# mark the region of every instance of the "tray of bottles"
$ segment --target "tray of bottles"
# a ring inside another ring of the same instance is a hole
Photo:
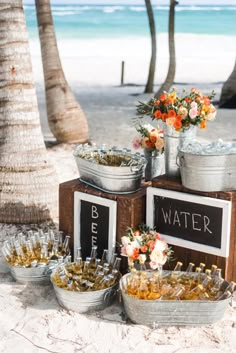
[[[110,305],[114,299],[117,293],[119,281],[121,275],[119,271],[121,258],[120,260],[114,253],[109,262],[106,260],[108,251],[104,250],[103,255],[101,259],[96,258],[96,251],[97,247],[93,246],[90,257],[87,257],[85,261],[82,260],[81,249],[77,249],[77,254],[75,262],[68,262],[56,268],[51,275],[51,281],[53,285],[57,299],[60,305],[68,310],[84,313],[101,310]]]
[[[231,299],[235,286],[234,282],[229,283],[220,277],[220,270],[213,267],[215,272],[208,270],[204,273],[196,267],[196,272],[177,271],[147,272],[137,271],[133,269],[130,273],[123,276],[120,281],[120,287],[125,311],[127,316],[132,322],[149,326],[167,325],[182,326],[188,325],[197,326],[211,324],[221,319]]]
[[[9,266],[11,274],[16,281],[23,283],[30,283],[39,284],[50,283],[50,275],[52,271],[56,266],[60,265],[69,254],[70,253],[69,246],[69,236],[65,237],[64,241],[62,240],[63,236],[61,231],[57,237],[52,230],[45,232],[41,230],[35,232],[31,230],[25,235],[21,232],[5,241],[2,248],[2,252]]]

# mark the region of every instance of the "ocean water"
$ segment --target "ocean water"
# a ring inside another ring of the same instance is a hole
[[[75,39],[120,38],[149,36],[149,29],[146,9],[145,5],[123,5],[119,6],[115,5],[64,5],[52,5],[52,10],[54,22],[58,39]],[[235,36],[236,34],[236,5],[204,5],[184,6],[180,4],[176,6],[175,33],[182,33]],[[157,6],[153,5],[157,33],[166,33],[168,30],[168,20],[169,6]],[[34,5],[24,5],[28,27],[31,39],[37,36],[37,29],[35,7]]]

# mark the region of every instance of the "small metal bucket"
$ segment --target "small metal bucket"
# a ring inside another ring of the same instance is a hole
[[[117,293],[118,285],[113,286],[105,289],[94,291],[85,292],[71,291],[61,288],[55,285],[52,279],[52,274],[51,276],[51,281],[53,285],[57,299],[60,305],[68,310],[71,310],[80,313],[85,313],[102,310],[106,308],[107,306],[111,305]]]
[[[15,280],[21,283],[43,284],[50,283],[49,269],[48,266],[42,267],[27,268],[14,266],[10,266],[10,270],[11,274]]]
[[[183,186],[189,189],[200,191],[212,192],[219,191],[229,191],[236,190],[236,154],[212,155],[200,155],[189,153],[184,152],[180,150],[178,154],[179,162],[180,166],[181,178]]]
[[[231,298],[218,301],[189,301],[173,300],[169,301],[165,300],[142,300],[129,296],[124,289],[127,278],[131,274],[125,274],[120,281],[120,285],[125,311],[130,320],[135,323],[155,327],[156,325],[181,326],[189,325],[194,326],[208,325],[214,323],[222,318]],[[225,288],[229,282],[225,280]]]
[[[145,169],[145,180],[148,181],[152,180],[153,178],[161,175],[165,173],[164,158],[164,154],[161,154],[156,151],[150,151],[146,149],[144,149],[144,155],[147,163]]]
[[[184,142],[185,144],[187,140],[191,141],[194,137],[195,138],[197,131],[197,127],[192,125],[189,128],[182,132],[181,131],[179,132],[165,124],[164,129],[164,139],[165,161],[165,172],[167,176],[174,177],[178,177],[180,176],[180,172],[179,167],[176,162],[178,153],[178,149],[180,149]]]

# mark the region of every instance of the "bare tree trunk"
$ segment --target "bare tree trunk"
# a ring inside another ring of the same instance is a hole
[[[152,47],[151,58],[149,68],[148,80],[147,81],[144,93],[152,93],[153,91],[153,87],[155,74],[156,58],[156,37],[155,22],[152,8],[151,1],[149,0],[145,0],[145,3],[147,11],[149,23],[151,38],[151,49]]]
[[[33,78],[31,61],[28,42],[28,36],[22,4],[22,0],[1,0],[0,5],[0,99],[0,222],[9,223],[38,223],[54,217],[57,211],[57,184],[53,167],[48,163],[46,150],[41,129],[35,89]]]
[[[227,80],[224,84],[222,88],[219,104],[219,107],[224,108],[230,108],[235,109],[236,107],[236,62],[233,70],[231,74]]]
[[[174,35],[175,29],[174,31],[175,13],[175,7],[177,3],[178,2],[174,0],[170,0],[169,21],[168,33],[169,37],[169,66],[167,76],[164,82],[159,89],[155,94],[154,97],[157,98],[164,92],[162,91],[169,91],[174,81],[176,69],[176,63],[175,46]]]
[[[46,95],[46,103],[49,126],[53,134],[58,142],[74,142],[83,143],[88,140],[88,126],[86,118],[80,106],[76,100],[65,78],[59,55],[51,11],[50,0],[35,0],[41,49],[44,75]]]

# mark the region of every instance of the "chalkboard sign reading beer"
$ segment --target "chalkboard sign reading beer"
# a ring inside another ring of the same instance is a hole
[[[79,192],[75,192],[74,195],[74,253],[76,253],[76,248],[81,246],[83,258],[90,256],[92,246],[98,246],[98,257],[101,258],[104,249],[108,249],[108,256],[110,257],[115,246],[116,236],[116,201],[110,200],[96,196]]]
[[[163,235],[167,242],[171,244],[205,252],[216,255],[227,257],[229,250],[230,223],[231,207],[231,202],[212,198],[199,196],[178,192],[154,188],[149,188],[147,192],[147,222],[151,227],[155,226],[157,231]]]

